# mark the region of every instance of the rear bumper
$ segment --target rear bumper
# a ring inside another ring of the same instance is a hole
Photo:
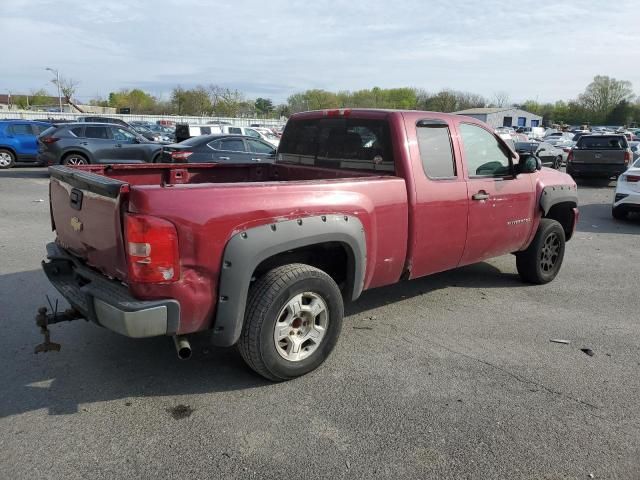
[[[615,208],[620,208],[626,211],[632,212],[636,212],[640,211],[640,192],[624,191],[618,190],[615,195],[613,206]]]
[[[615,176],[617,177],[627,169],[626,165],[621,163],[619,164],[591,164],[571,162],[567,164],[567,171],[582,176],[605,177],[609,178]]]
[[[43,269],[49,280],[67,301],[86,318],[110,330],[132,338],[137,338],[167,335],[175,335],[179,328],[180,304],[174,299],[141,301],[131,296],[125,286],[98,273],[81,264],[78,260],[54,243],[49,243],[47,247],[47,260],[42,263]]]

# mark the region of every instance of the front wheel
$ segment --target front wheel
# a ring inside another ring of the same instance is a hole
[[[530,283],[539,284],[544,284],[553,280],[559,271],[562,264],[565,250],[565,233],[563,228],[557,220],[543,218],[540,222],[537,232],[530,246],[524,251],[516,253],[516,263],[518,272],[523,280]]]
[[[612,217],[618,220],[623,220],[627,218],[627,211],[622,207],[612,207]]]
[[[6,149],[0,149],[0,169],[7,169],[12,167],[15,163],[15,157],[11,151]]]
[[[244,360],[255,372],[272,381],[288,380],[311,372],[323,363],[336,345],[341,329],[344,309],[341,293],[334,280],[323,271],[305,264],[289,264],[271,270],[256,280],[249,293],[242,334],[238,343],[238,348]]]

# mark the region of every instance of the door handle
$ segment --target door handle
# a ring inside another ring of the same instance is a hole
[[[226,161],[230,160],[230,157],[221,156],[217,158],[220,160],[224,160]]]
[[[261,160],[261,158],[252,158],[251,160],[256,162],[260,162]]]
[[[480,191],[472,196],[472,199],[478,201],[486,200],[489,198],[489,194],[488,194],[484,191]]]
[[[88,145],[88,142],[80,142],[80,145],[86,145],[84,146]]]

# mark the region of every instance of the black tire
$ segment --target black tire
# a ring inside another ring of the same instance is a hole
[[[86,165],[91,164],[89,160],[85,155],[78,153],[71,153],[64,156],[61,163],[64,165],[69,166],[82,165]]]
[[[578,178],[578,175],[575,174],[574,170],[567,166],[566,171],[567,174],[571,176],[571,177],[575,179]]]
[[[273,381],[284,381],[309,373],[321,365],[329,355],[336,344],[341,330],[344,308],[341,293],[334,280],[323,271],[305,264],[289,264],[271,270],[256,280],[249,293],[242,334],[237,345],[241,355],[250,368],[262,376]],[[311,354],[303,359],[295,361],[288,361],[278,352],[274,338],[274,333],[279,316],[294,297],[300,294],[309,292],[322,299],[326,308],[326,327],[324,335]]]
[[[623,220],[627,218],[628,212],[622,207],[612,207],[612,217],[618,220]]]
[[[0,169],[7,169],[12,168],[15,164],[15,155],[10,150],[6,149],[0,149]]]
[[[516,253],[516,263],[518,272],[523,281],[535,284],[544,284],[550,282],[555,278],[561,267],[563,260],[565,249],[565,233],[563,228],[560,223],[552,219],[543,218],[540,222],[537,232],[530,246],[524,251]]]
[[[558,156],[554,161],[553,165],[552,167],[557,170],[559,170],[562,164],[562,156]]]
[[[160,163],[161,155],[162,154],[157,154],[153,156],[151,163]]]

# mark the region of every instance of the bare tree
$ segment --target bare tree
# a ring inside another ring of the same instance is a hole
[[[499,92],[494,93],[493,100],[492,104],[493,103],[495,107],[506,107],[511,105],[510,97],[509,97],[508,93],[507,93],[503,91],[499,91]]]
[[[76,89],[79,84],[79,82],[71,78],[59,76],[59,81],[60,85],[59,86],[63,96],[68,104],[72,99],[72,98],[76,91]],[[58,80],[54,78],[51,82],[58,87]]]

